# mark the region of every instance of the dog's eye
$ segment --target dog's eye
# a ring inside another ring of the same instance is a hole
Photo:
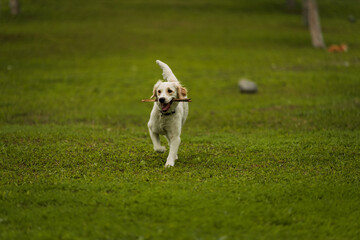
[[[158,93],[161,94],[161,90],[158,90]]]
[[[171,93],[174,92],[170,89],[168,89],[168,93]]]

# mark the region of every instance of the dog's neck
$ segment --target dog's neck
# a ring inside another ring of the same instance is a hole
[[[175,109],[169,112],[164,112],[160,111],[161,115],[161,117],[168,116],[173,114],[176,113]]]

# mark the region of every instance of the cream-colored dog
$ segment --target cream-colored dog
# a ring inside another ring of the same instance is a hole
[[[168,141],[170,149],[165,166],[166,167],[174,166],[175,162],[178,158],[177,154],[181,140],[180,138],[182,127],[186,120],[188,113],[188,102],[175,102],[174,99],[181,99],[187,97],[187,91],[179,82],[167,64],[166,64],[158,60],[156,62],[163,71],[163,77],[166,82],[160,80],[154,85],[152,98],[156,98],[150,117],[148,124],[148,127],[155,151],[162,153],[166,151],[165,147],[160,144],[160,135],[164,135]]]

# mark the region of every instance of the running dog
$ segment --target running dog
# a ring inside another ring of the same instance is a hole
[[[155,151],[162,153],[166,151],[165,147],[160,144],[160,135],[164,135],[168,141],[170,150],[166,162],[165,167],[171,167],[175,165],[175,161],[179,158],[177,154],[181,140],[180,137],[182,128],[186,120],[188,113],[188,102],[176,102],[175,99],[183,99],[187,98],[187,92],[186,88],[182,87],[180,83],[177,79],[168,65],[158,60],[156,62],[163,71],[163,77],[165,81],[160,80],[153,86],[153,95],[150,97],[156,99],[152,110],[150,116],[148,127]]]

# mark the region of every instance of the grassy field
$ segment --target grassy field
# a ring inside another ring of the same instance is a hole
[[[228,0],[156,1],[23,0],[21,16],[11,17],[5,0],[0,1],[0,239],[267,239],[360,239],[360,22],[350,23],[347,16],[360,13],[360,0],[318,0],[324,37],[327,44],[348,43],[349,52],[334,54],[311,47],[309,32],[302,24],[300,9],[288,13],[283,0],[235,1]],[[191,98],[189,118],[184,128],[178,161],[174,168],[164,169],[167,154],[154,153],[146,125],[153,105],[139,101],[152,95],[152,86],[161,76],[161,71],[155,63],[156,58],[168,63],[176,75],[188,89]],[[239,94],[237,81],[244,77],[258,83],[259,93],[251,95]]]

